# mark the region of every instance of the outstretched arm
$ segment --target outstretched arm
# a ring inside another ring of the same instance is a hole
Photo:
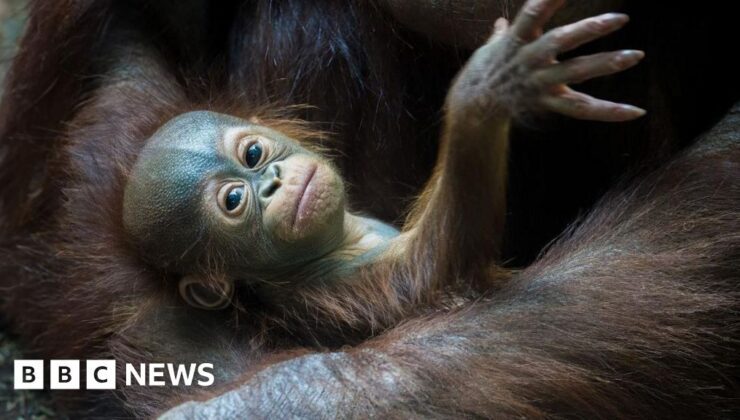
[[[644,54],[640,51],[626,50],[579,57],[562,62],[555,61],[558,55],[617,30],[628,21],[627,15],[606,14],[554,29],[541,36],[543,27],[562,4],[563,0],[533,0],[528,2],[510,28],[504,18],[497,21],[494,33],[486,44],[477,50],[457,78],[447,97],[444,131],[439,159],[435,173],[405,228],[406,252],[404,258],[414,281],[427,282],[432,288],[450,279],[465,277],[467,282],[478,278],[487,279],[485,272],[498,255],[504,225],[509,126],[512,118],[528,112],[553,112],[579,119],[606,121],[626,121],[643,115],[644,111],[635,107],[599,100],[570,89],[567,85],[625,70],[637,64]],[[423,266],[423,272],[414,269]]]

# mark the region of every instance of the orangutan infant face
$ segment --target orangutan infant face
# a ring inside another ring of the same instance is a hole
[[[192,261],[205,255],[223,270],[236,274],[288,268],[320,257],[338,247],[343,238],[345,207],[345,198],[342,180],[328,161],[301,146],[295,141],[272,129],[230,116],[206,111],[197,111],[180,115],[164,125],[147,141],[129,178],[124,197],[124,222],[126,229],[148,258],[165,265],[189,266]]]

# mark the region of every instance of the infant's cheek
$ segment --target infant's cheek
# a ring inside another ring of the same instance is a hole
[[[343,189],[341,181],[337,175],[326,167],[322,167],[317,171],[313,184],[312,182],[311,200],[305,204],[305,208],[293,227],[294,234],[298,237],[312,236],[325,230],[330,226],[337,222],[336,218],[336,214],[339,208],[343,208]]]
[[[317,171],[309,191],[305,193],[310,195],[310,201],[304,203],[301,216],[296,214],[296,208],[301,186],[300,182],[295,183],[288,180],[281,191],[275,197],[265,218],[266,227],[274,234],[276,239],[290,243],[311,239],[327,231],[336,223],[342,223],[342,218],[338,216],[343,210],[344,201],[343,196],[343,185],[338,175],[326,167],[322,167]]]
[[[293,206],[289,194],[280,194],[275,197],[270,205],[269,211],[265,213],[264,218],[265,227],[278,239],[285,240],[289,240]]]

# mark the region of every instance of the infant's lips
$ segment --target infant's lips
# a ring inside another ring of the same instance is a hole
[[[307,174],[300,189],[298,190],[297,197],[295,204],[291,226],[291,230],[295,230],[298,224],[304,220],[307,206],[310,208],[309,204],[314,198],[313,189],[311,184],[318,169],[318,165],[314,163],[311,168],[306,171]]]

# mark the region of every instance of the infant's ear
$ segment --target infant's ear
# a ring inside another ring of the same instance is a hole
[[[234,288],[233,281],[229,280],[224,277],[219,277],[215,278],[202,275],[195,274],[185,276],[180,279],[178,287],[180,295],[184,301],[193,307],[206,310],[219,310],[228,307],[231,303],[234,293]]]

